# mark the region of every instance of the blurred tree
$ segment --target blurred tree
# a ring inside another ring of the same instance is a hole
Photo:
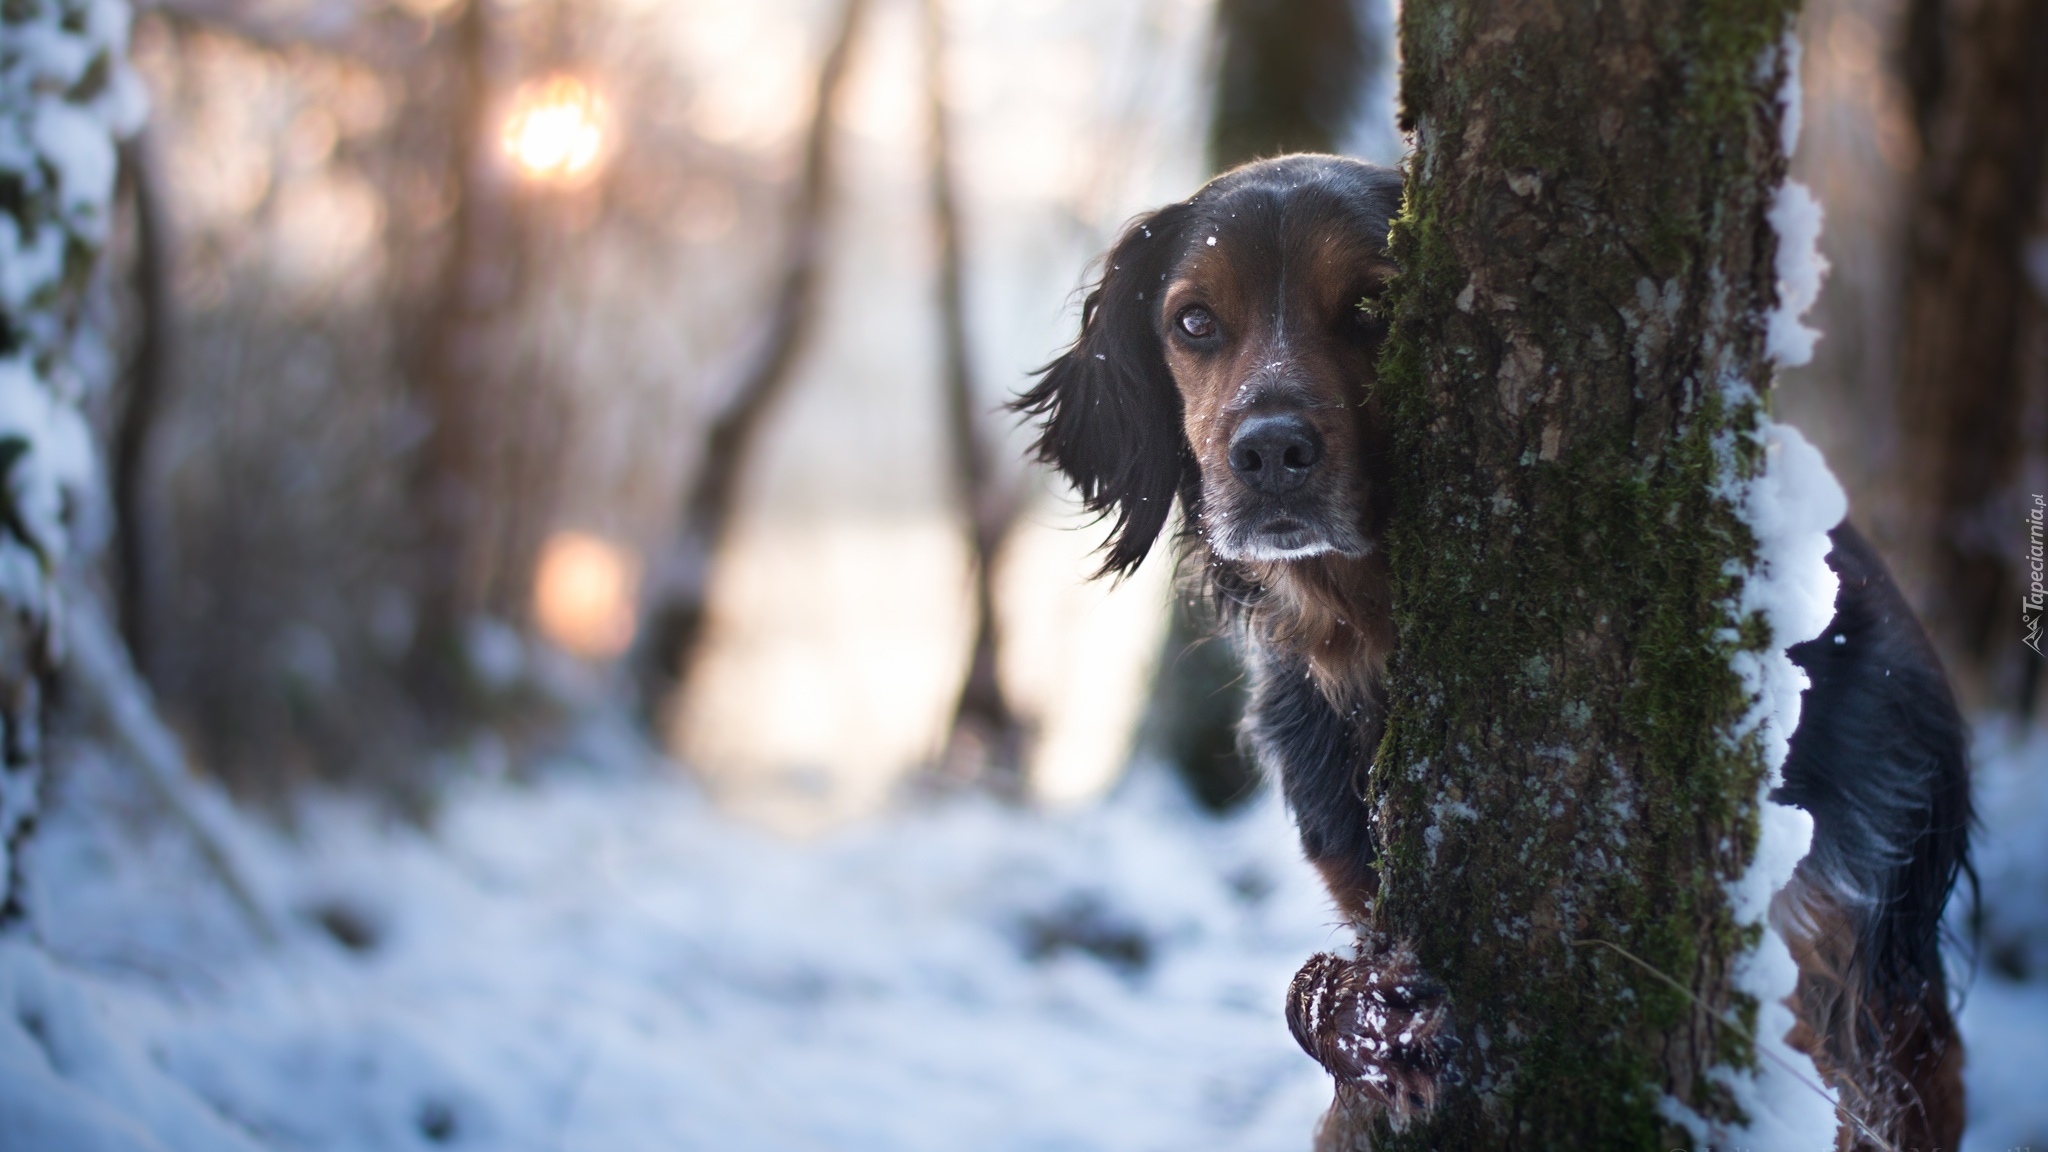
[[[535,558],[553,512],[549,479],[558,472],[565,437],[558,411],[544,401],[547,387],[536,351],[519,333],[532,269],[533,203],[521,195],[500,145],[496,111],[517,46],[499,34],[490,0],[467,0],[441,38],[440,81],[408,89],[416,113],[435,121],[447,147],[433,154],[445,169],[437,176],[454,200],[427,301],[397,296],[400,330],[408,333],[410,380],[428,417],[427,439],[416,461],[415,488],[422,524],[420,604],[411,660],[412,681],[431,724],[456,728],[504,685],[489,650],[525,621]]]
[[[1022,729],[1004,694],[998,669],[999,641],[994,588],[996,555],[1016,516],[1017,501],[994,468],[980,421],[967,321],[962,233],[946,91],[948,66],[943,0],[923,0],[928,180],[936,236],[942,372],[947,434],[954,484],[964,514],[974,565],[974,640],[967,674],[954,711],[941,769],[951,775],[979,780],[1002,794],[1022,795]]]
[[[245,793],[277,795],[309,772],[422,800],[421,745],[471,735],[478,719],[504,720],[507,700],[533,701],[520,635],[530,573],[566,444],[561,389],[534,320],[547,301],[527,272],[556,202],[524,193],[499,153],[498,102],[520,70],[561,55],[560,5],[391,5],[343,0],[312,14],[218,0],[167,0],[139,30],[138,57],[158,96],[157,169],[139,145],[123,154],[135,213],[131,300],[137,334],[110,440],[117,548],[114,580],[123,631],[209,770]]]
[[[2048,5],[2036,0],[1913,0],[1906,11],[1903,62],[1920,138],[1920,161],[1906,217],[1907,267],[1899,413],[1914,544],[1929,578],[1927,619],[1968,695],[2029,711],[2037,696],[2043,660],[2021,643],[2028,495],[2048,488],[2048,197]]]
[[[121,176],[134,221],[133,275],[137,334],[124,371],[119,411],[111,435],[109,473],[114,521],[114,589],[116,619],[135,665],[146,670],[150,662],[147,588],[152,576],[145,502],[148,452],[153,431],[165,401],[172,364],[169,229],[159,184],[160,177],[146,130],[123,142],[119,152]]]
[[[1218,172],[1259,157],[1299,151],[1338,152],[1365,110],[1364,94],[1371,79],[1388,64],[1389,52],[1367,10],[1372,0],[1220,0],[1216,12],[1220,65],[1211,126],[1212,164]]]
[[[1411,941],[1423,971],[1444,984],[1463,1046],[1451,1056],[1463,1075],[1428,1116],[1396,1134],[1341,1087],[1321,1148],[1672,1148],[1701,1142],[1673,1119],[1678,1106],[1731,1133],[1748,1125],[1719,1069],[1755,1067],[1757,1005],[1731,975],[1760,928],[1738,918],[1730,887],[1752,865],[1767,764],[1732,657],[1771,649],[1770,624],[1734,609],[1756,545],[1725,492],[1761,467],[1766,317],[1777,297],[1770,205],[1786,169],[1779,103],[1796,0],[1730,5],[1493,5],[1407,0],[1401,15],[1403,121],[1417,139],[1392,253],[1404,271],[1380,307],[1394,324],[1380,380],[1398,464],[1388,538],[1397,629],[1386,732],[1364,792],[1381,841],[1370,949]]]
[[[261,937],[275,939],[275,928],[208,816],[176,740],[164,726],[106,611],[96,573],[107,511],[99,484],[97,430],[86,416],[122,371],[112,344],[122,319],[103,252],[113,238],[120,170],[127,165],[138,221],[144,319],[136,353],[144,359],[162,350],[162,236],[132,148],[149,103],[127,57],[132,9],[121,0],[48,0],[0,6],[0,436],[0,758],[0,933],[12,930],[32,915],[20,870],[49,769],[45,727],[53,718],[75,738],[85,733],[141,777],[164,814],[190,834],[199,854]],[[111,471],[120,478],[129,437],[121,435]]]
[[[1255,794],[1260,778],[1256,765],[1239,746],[1237,732],[1247,699],[1244,663],[1231,638],[1221,632],[1213,607],[1199,595],[1183,591],[1176,595],[1145,720],[1144,742],[1172,765],[1197,801],[1210,812],[1225,813]]]
[[[650,567],[633,665],[644,713],[651,726],[662,729],[679,692],[684,688],[703,635],[711,570],[726,539],[744,475],[767,417],[787,387],[799,357],[816,327],[820,285],[833,192],[834,111],[843,88],[851,53],[868,8],[868,0],[843,0],[837,24],[819,70],[779,279],[765,319],[749,339],[708,430],[702,456],[683,494],[680,526],[671,542]]]
[[[1366,109],[1366,97],[1376,79],[1391,65],[1391,46],[1385,43],[1371,9],[1384,0],[1220,0],[1214,17],[1220,64],[1210,123],[1210,156],[1217,172],[1255,158],[1293,151],[1340,151]],[[1223,812],[1255,793],[1257,769],[1237,746],[1237,725],[1245,704],[1244,668],[1229,638],[1219,635],[1214,612],[1199,596],[1177,596],[1147,714],[1145,741],[1173,764],[1198,801],[1210,811]]]
[[[33,826],[45,761],[44,723],[65,648],[64,622],[92,593],[83,573],[81,518],[97,499],[93,439],[81,407],[88,390],[106,384],[107,334],[88,317],[85,305],[110,228],[117,166],[116,138],[138,129],[146,104],[125,60],[130,8],[107,0],[46,0],[42,3],[0,5],[0,261],[0,529],[0,927],[24,915],[18,872],[21,848]]]
[[[128,245],[132,351],[110,435],[119,619],[133,651],[206,770],[245,793],[277,797],[309,773],[354,783],[416,788],[421,712],[394,674],[413,631],[420,505],[406,487],[428,420],[414,397],[397,329],[417,329],[434,293],[447,211],[422,228],[421,201],[442,198],[449,142],[435,132],[447,121],[412,100],[416,89],[439,81],[448,32],[397,10],[336,3],[323,20],[298,22],[244,5],[172,0],[138,26],[137,56],[158,108],[149,139],[124,153],[135,220]]]

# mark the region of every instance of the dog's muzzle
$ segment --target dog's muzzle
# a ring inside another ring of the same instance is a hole
[[[1229,464],[1234,474],[1251,489],[1265,496],[1285,496],[1305,486],[1325,454],[1321,434],[1305,417],[1295,413],[1257,414],[1242,421],[1232,434],[1229,447]]]

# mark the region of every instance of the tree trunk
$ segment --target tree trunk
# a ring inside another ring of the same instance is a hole
[[[941,359],[948,445],[954,485],[965,518],[974,567],[974,638],[967,675],[957,701],[941,769],[951,777],[979,780],[1000,794],[1020,797],[1023,791],[1023,728],[1003,692],[998,661],[1000,647],[994,588],[996,557],[1015,517],[1017,502],[995,471],[980,423],[982,405],[977,399],[967,321],[962,234],[946,90],[948,63],[943,0],[922,0],[928,122],[928,181],[937,252],[937,298],[942,339]]]
[[[1221,51],[1218,84],[1211,122],[1211,156],[1218,172],[1253,159],[1298,151],[1337,152],[1362,110],[1365,86],[1387,55],[1359,0],[1220,0],[1216,19]]]
[[[761,329],[744,354],[726,400],[710,424],[700,462],[684,493],[681,522],[675,541],[652,568],[633,662],[643,709],[649,724],[659,728],[684,685],[703,635],[711,566],[724,543],[740,492],[739,482],[771,410],[784,391],[815,325],[831,195],[831,171],[834,136],[832,115],[869,0],[843,0],[838,26],[819,71],[796,199],[790,210],[790,230],[776,294]]]
[[[410,375],[430,422],[414,478],[423,530],[421,603],[410,665],[414,687],[434,722],[458,721],[485,702],[466,646],[471,627],[483,616],[514,624],[524,620],[533,563],[551,509],[547,484],[534,484],[535,474],[550,475],[566,436],[536,392],[546,387],[535,349],[518,322],[525,301],[533,244],[522,198],[498,155],[497,125],[490,119],[502,56],[509,48],[494,27],[490,0],[470,0],[455,18],[443,54],[449,81],[428,91],[428,114],[445,119],[446,180],[454,198],[447,243],[423,321],[412,337]]]
[[[14,142],[0,156],[0,210],[8,226],[0,253],[0,930],[26,917],[19,875],[20,851],[33,830],[44,763],[43,720],[61,663],[64,601],[86,592],[73,533],[78,509],[95,497],[92,434],[81,409],[95,359],[88,345],[106,340],[84,315],[84,301],[109,230],[117,165],[116,138],[138,128],[145,104],[125,59],[129,8],[125,3],[49,0],[39,4],[0,4],[0,138]]]
[[[125,382],[112,440],[108,472],[114,517],[115,556],[114,593],[118,626],[137,669],[146,675],[150,668],[149,593],[152,573],[147,502],[149,447],[167,400],[173,366],[170,226],[160,188],[160,171],[146,131],[124,142],[120,148],[121,168],[135,220],[134,290],[137,302],[137,337],[124,374]]]
[[[1237,730],[1247,702],[1246,667],[1228,631],[1220,627],[1213,609],[1196,590],[1181,590],[1174,598],[1171,619],[1148,704],[1144,741],[1172,765],[1182,781],[1203,809],[1221,815],[1255,795],[1261,777],[1255,765],[1238,746]]]
[[[1405,271],[1386,306],[1395,326],[1381,375],[1399,466],[1388,538],[1398,633],[1386,735],[1365,787],[1382,846],[1374,931],[1413,945],[1422,970],[1445,985],[1457,1025],[1461,1079],[1427,1118],[1400,1135],[1340,1103],[1325,1131],[1326,1147],[1353,1148],[1373,1126],[1375,1149],[1674,1148],[1699,1142],[1671,1119],[1680,1104],[1711,1132],[1740,1129],[1745,1107],[1711,1071],[1755,1066],[1758,1002],[1732,974],[1762,930],[1730,901],[1758,846],[1767,741],[1745,722],[1756,700],[1730,661],[1773,658],[1770,624],[1737,607],[1757,544],[1728,493],[1757,471],[1777,243],[1767,214],[1787,165],[1778,103],[1797,0],[1698,5],[1406,2],[1401,16],[1403,121],[1417,142],[1392,250]]]
[[[2025,557],[2029,495],[2048,491],[2048,250],[2039,249],[2030,286],[2028,247],[2048,221],[2044,167],[2048,142],[2048,9],[2039,0],[1914,0],[1907,12],[1904,65],[1914,101],[1923,152],[1906,217],[1908,249],[1900,408],[1914,540],[1927,581],[1927,620],[1968,696],[2027,709],[2036,693],[2042,658],[2022,644],[2025,619],[2041,620],[2041,611],[2014,613],[2033,580]]]

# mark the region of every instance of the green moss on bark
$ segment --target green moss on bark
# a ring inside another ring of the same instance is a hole
[[[1753,1064],[1749,1043],[1716,1014],[1755,1015],[1727,985],[1731,960],[1755,933],[1734,923],[1725,889],[1752,857],[1764,760],[1756,741],[1730,738],[1749,704],[1729,658],[1768,641],[1763,628],[1733,616],[1753,542],[1724,496],[1726,479],[1749,473],[1758,404],[1746,385],[1766,381],[1763,314],[1774,301],[1774,237],[1764,213],[1784,165],[1778,142],[1779,43],[1796,13],[1793,0],[1732,0],[1694,5],[1471,4],[1408,0],[1402,18],[1404,115],[1418,143],[1393,250],[1405,269],[1388,306],[1395,323],[1380,382],[1402,461],[1390,534],[1398,631],[1389,727],[1368,785],[1383,843],[1378,929],[1413,941],[1426,969],[1447,983],[1461,1038],[1464,1081],[1420,1127],[1376,1136],[1377,1148],[1666,1149],[1691,1143],[1658,1112],[1667,1093],[1704,1114],[1735,1120],[1734,1106],[1705,1076],[1714,1064]],[[1616,944],[1698,992],[1695,1003],[1594,940]]]

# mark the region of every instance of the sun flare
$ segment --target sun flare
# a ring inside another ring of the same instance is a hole
[[[566,74],[524,84],[515,95],[500,138],[505,151],[523,176],[538,183],[575,184],[595,173],[606,143],[608,111],[602,98],[583,82]]]

